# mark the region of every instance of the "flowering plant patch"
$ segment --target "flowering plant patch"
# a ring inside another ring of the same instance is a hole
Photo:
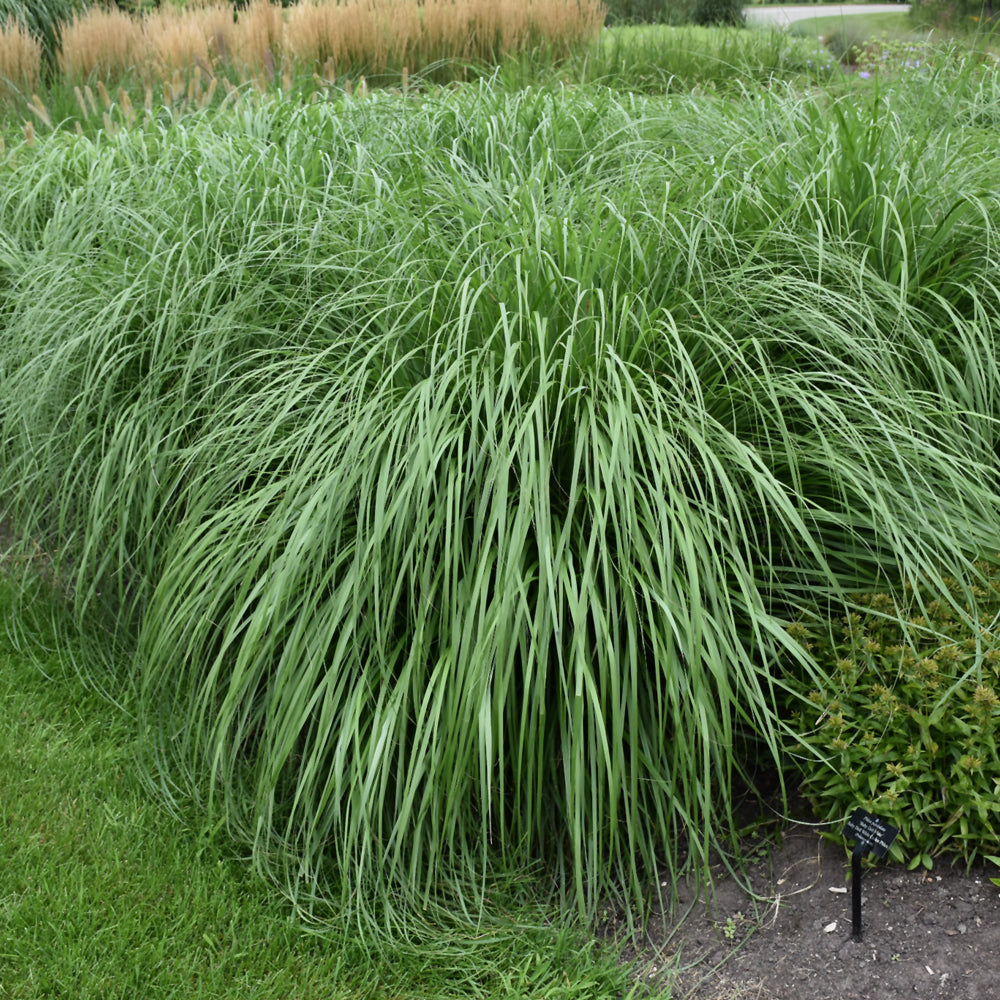
[[[793,680],[792,724],[800,739],[791,751],[802,774],[802,790],[822,819],[835,822],[859,805],[888,820],[902,831],[890,856],[930,869],[937,854],[956,856],[969,865],[984,851],[995,851],[1000,833],[1000,758],[996,747],[1000,710],[1000,575],[983,562],[976,567],[988,575],[975,587],[944,577],[950,600],[934,593],[925,585],[907,586],[905,607],[883,592],[855,597],[856,612],[836,623],[799,620],[787,626],[790,634],[809,649],[826,679],[820,687]],[[973,599],[978,618],[970,618],[967,597]]]
[[[870,75],[877,73],[929,72],[936,47],[940,55],[940,46],[934,47],[930,40],[918,41],[899,39],[891,39],[884,35],[870,40],[863,45],[858,56],[858,71],[860,75]]]
[[[952,40],[935,39],[932,32],[922,39],[891,39],[884,33],[855,47],[850,55],[856,66],[857,75],[866,79],[877,76],[887,76],[898,77],[902,75],[928,77],[936,70],[945,69],[959,70],[969,65],[992,68],[997,64],[997,56],[990,51],[971,49]]]

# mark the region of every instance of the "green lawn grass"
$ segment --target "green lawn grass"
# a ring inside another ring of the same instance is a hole
[[[903,38],[912,36],[925,37],[927,31],[916,31],[907,11],[852,14],[833,14],[797,20],[791,23],[788,30],[792,35],[809,37],[828,36],[840,31],[847,32],[854,36],[866,38],[873,38],[885,33],[893,37]]]
[[[187,827],[149,797],[135,776],[135,722],[82,685],[72,666],[44,648],[52,639],[30,627],[16,641],[0,630],[0,989],[0,997],[20,1000],[53,997],[93,1000],[196,997],[200,1000],[288,1000],[391,997],[620,997],[629,989],[627,972],[570,931],[537,928],[539,912],[520,914],[537,926],[484,941],[456,963],[453,944],[446,939],[425,951],[367,951],[354,928],[327,926],[323,935],[305,933],[282,901],[225,846],[224,836]],[[0,617],[9,629],[25,626],[14,614],[15,594],[11,581],[0,575]]]

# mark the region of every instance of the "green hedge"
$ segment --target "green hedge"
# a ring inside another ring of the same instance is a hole
[[[743,24],[742,4],[737,0],[609,0],[607,24],[664,23],[674,25],[690,24],[707,25],[728,24],[732,25]]]

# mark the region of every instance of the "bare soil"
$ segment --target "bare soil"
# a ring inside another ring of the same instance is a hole
[[[949,867],[910,871],[903,866],[882,863],[866,868],[862,878],[862,941],[852,940],[851,864],[847,848],[821,837],[814,826],[793,822],[767,857],[762,857],[746,872],[751,892],[721,868],[709,893],[683,890],[679,920],[661,916],[651,922],[644,945],[638,952],[644,977],[651,983],[676,974],[673,998],[688,1000],[890,1000],[933,998],[940,1000],[993,1000],[1000,997],[1000,889],[989,880],[999,874],[993,865]]]

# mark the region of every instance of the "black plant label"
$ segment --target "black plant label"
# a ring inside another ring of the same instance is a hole
[[[845,838],[854,840],[861,853],[871,852],[881,858],[886,855],[899,832],[897,828],[858,806],[843,829]]]

